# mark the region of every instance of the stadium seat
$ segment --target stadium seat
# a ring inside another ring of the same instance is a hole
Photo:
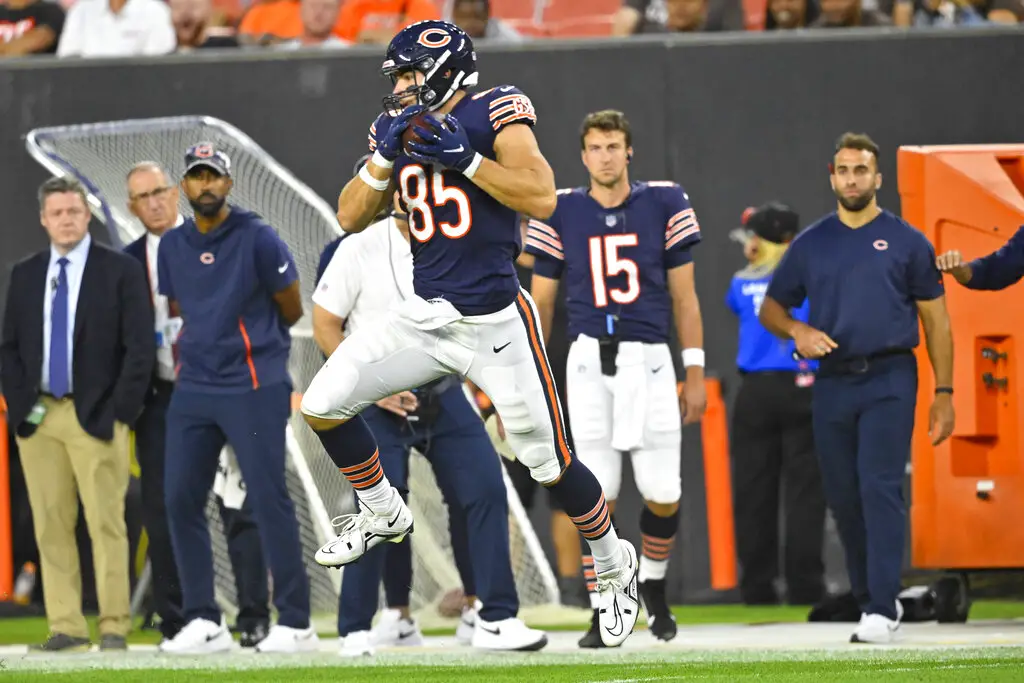
[[[532,22],[534,17],[535,7],[538,1],[542,2],[544,0],[536,0],[532,2],[528,0],[491,0],[491,16],[512,22]]]
[[[549,36],[566,38],[573,37],[611,36],[613,15],[601,15],[599,16],[584,16],[557,22],[546,22],[545,26]]]
[[[548,0],[543,16],[543,22],[548,23],[553,23],[574,20],[586,20],[594,17],[614,15],[622,4],[622,0]]]

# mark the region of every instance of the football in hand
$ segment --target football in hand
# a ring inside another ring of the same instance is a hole
[[[430,125],[426,120],[432,115],[428,112],[423,112],[410,119],[409,124],[403,132],[401,137],[403,150],[407,155],[409,151],[408,143],[413,142],[423,142],[422,138],[414,131],[414,126],[418,126],[429,130]]]

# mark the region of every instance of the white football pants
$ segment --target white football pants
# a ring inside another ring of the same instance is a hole
[[[388,316],[359,329],[343,341],[314,378],[303,397],[301,407],[303,414],[324,419],[349,419],[382,398],[429,383],[442,376],[458,374],[471,380],[487,394],[502,420],[509,444],[535,480],[544,485],[556,481],[572,458],[563,415],[540,332],[536,308],[527,291],[521,290],[517,300],[499,312],[478,316],[463,316],[443,298],[427,301],[415,296],[391,311]]]
[[[646,501],[663,504],[677,503],[681,496],[681,416],[671,353],[667,344],[650,344],[635,342],[620,342],[616,376],[602,375],[598,340],[581,334],[571,345],[568,354],[566,380],[567,403],[576,456],[593,472],[601,484],[607,500],[617,500],[621,488],[623,452],[630,452],[636,486]]]

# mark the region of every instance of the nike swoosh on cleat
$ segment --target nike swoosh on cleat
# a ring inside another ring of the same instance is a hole
[[[615,622],[612,628],[607,628],[605,629],[611,636],[616,637],[620,636],[624,630],[624,624],[622,620],[620,611],[617,599],[614,602],[614,610]]]
[[[483,630],[494,635],[500,635],[500,627],[495,627],[493,630],[485,626],[482,623],[478,626]]]
[[[399,520],[401,515],[399,515],[401,514],[397,515],[391,520],[387,523],[387,527],[392,529]]]

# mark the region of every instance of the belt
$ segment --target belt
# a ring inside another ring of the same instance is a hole
[[[888,349],[871,354],[834,361],[829,361],[827,357],[821,359],[817,373],[818,377],[841,375],[864,374],[880,361],[891,358],[906,356],[914,357],[913,350],[898,348],[896,349]]]
[[[58,397],[48,392],[40,392],[40,395],[50,398],[57,401],[61,401],[72,400],[74,396],[71,392],[60,397]]]

